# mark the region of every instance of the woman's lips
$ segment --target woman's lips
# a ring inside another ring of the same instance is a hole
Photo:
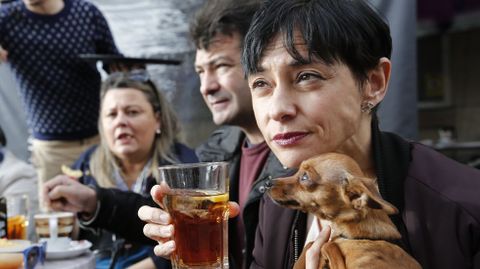
[[[297,143],[306,136],[309,134],[305,132],[288,132],[290,133],[286,133],[278,134],[273,137],[273,141],[279,145],[284,146],[289,146],[293,145]]]

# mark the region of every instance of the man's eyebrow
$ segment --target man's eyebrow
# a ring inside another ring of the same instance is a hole
[[[213,59],[212,59],[205,63],[205,65],[210,66],[214,65],[218,62],[223,61],[233,62],[234,61],[230,58],[226,56],[220,56]],[[195,64],[195,67],[200,67],[203,65]]]

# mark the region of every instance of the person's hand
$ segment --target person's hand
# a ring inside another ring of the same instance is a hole
[[[320,255],[321,247],[327,242],[329,241],[331,230],[330,226],[325,226],[327,227],[323,227],[320,233],[308,250],[306,250],[305,257],[305,269],[318,269],[320,260],[319,261]]]
[[[172,238],[173,234],[173,226],[171,223],[171,218],[169,214],[162,209],[148,206],[143,206],[139,209],[138,214],[139,218],[148,223],[144,226],[143,233],[149,238],[158,242],[158,245],[154,249],[155,255],[169,259],[175,248],[175,244]],[[153,186],[150,193],[153,199],[159,206],[163,208],[163,204],[162,201],[164,196],[168,190],[168,187],[164,184]]]
[[[87,186],[80,183],[74,178],[64,175],[57,175],[56,177],[44,183],[43,190],[44,203],[50,208],[57,211],[67,211],[77,213],[82,213],[87,215],[91,215],[95,212],[97,205],[97,198],[95,190]]]
[[[169,259],[175,248],[175,244],[173,240],[174,228],[171,222],[171,216],[164,210],[163,199],[168,190],[168,186],[165,184],[155,185],[151,190],[152,199],[162,208],[158,208],[147,206],[143,206],[139,209],[138,214],[139,218],[147,223],[144,227],[143,233],[149,238],[158,242],[158,244],[154,249],[155,255]],[[240,211],[238,204],[233,202],[229,202],[229,215],[231,218],[237,216]]]
[[[5,50],[0,46],[0,63],[5,62],[8,60],[8,52]]]

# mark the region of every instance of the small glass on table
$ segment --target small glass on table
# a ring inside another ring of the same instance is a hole
[[[29,214],[28,210],[29,206],[28,204],[29,202],[28,195],[21,193],[17,194],[6,195],[7,207],[6,205],[8,221],[7,226],[7,239],[21,239],[25,240],[29,238],[27,238],[27,228],[29,224]]]
[[[172,265],[173,269],[196,268],[209,269],[228,268],[228,205],[229,195],[228,162],[213,162],[209,163],[179,164],[159,167],[160,177],[160,183],[165,183],[169,189],[163,200],[165,208],[171,216],[175,230],[174,237],[176,249],[172,256]]]

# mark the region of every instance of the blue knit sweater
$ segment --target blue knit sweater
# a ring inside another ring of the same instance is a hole
[[[0,44],[8,53],[8,62],[16,77],[20,87],[22,100],[26,110],[28,125],[34,137],[41,140],[72,140],[86,138],[96,134],[99,108],[99,93],[101,78],[94,64],[85,62],[78,58],[78,54],[93,53],[119,54],[107,23],[99,10],[92,3],[81,0],[65,0],[65,7],[56,15],[40,15],[29,11],[21,0],[12,3],[0,6]]]

